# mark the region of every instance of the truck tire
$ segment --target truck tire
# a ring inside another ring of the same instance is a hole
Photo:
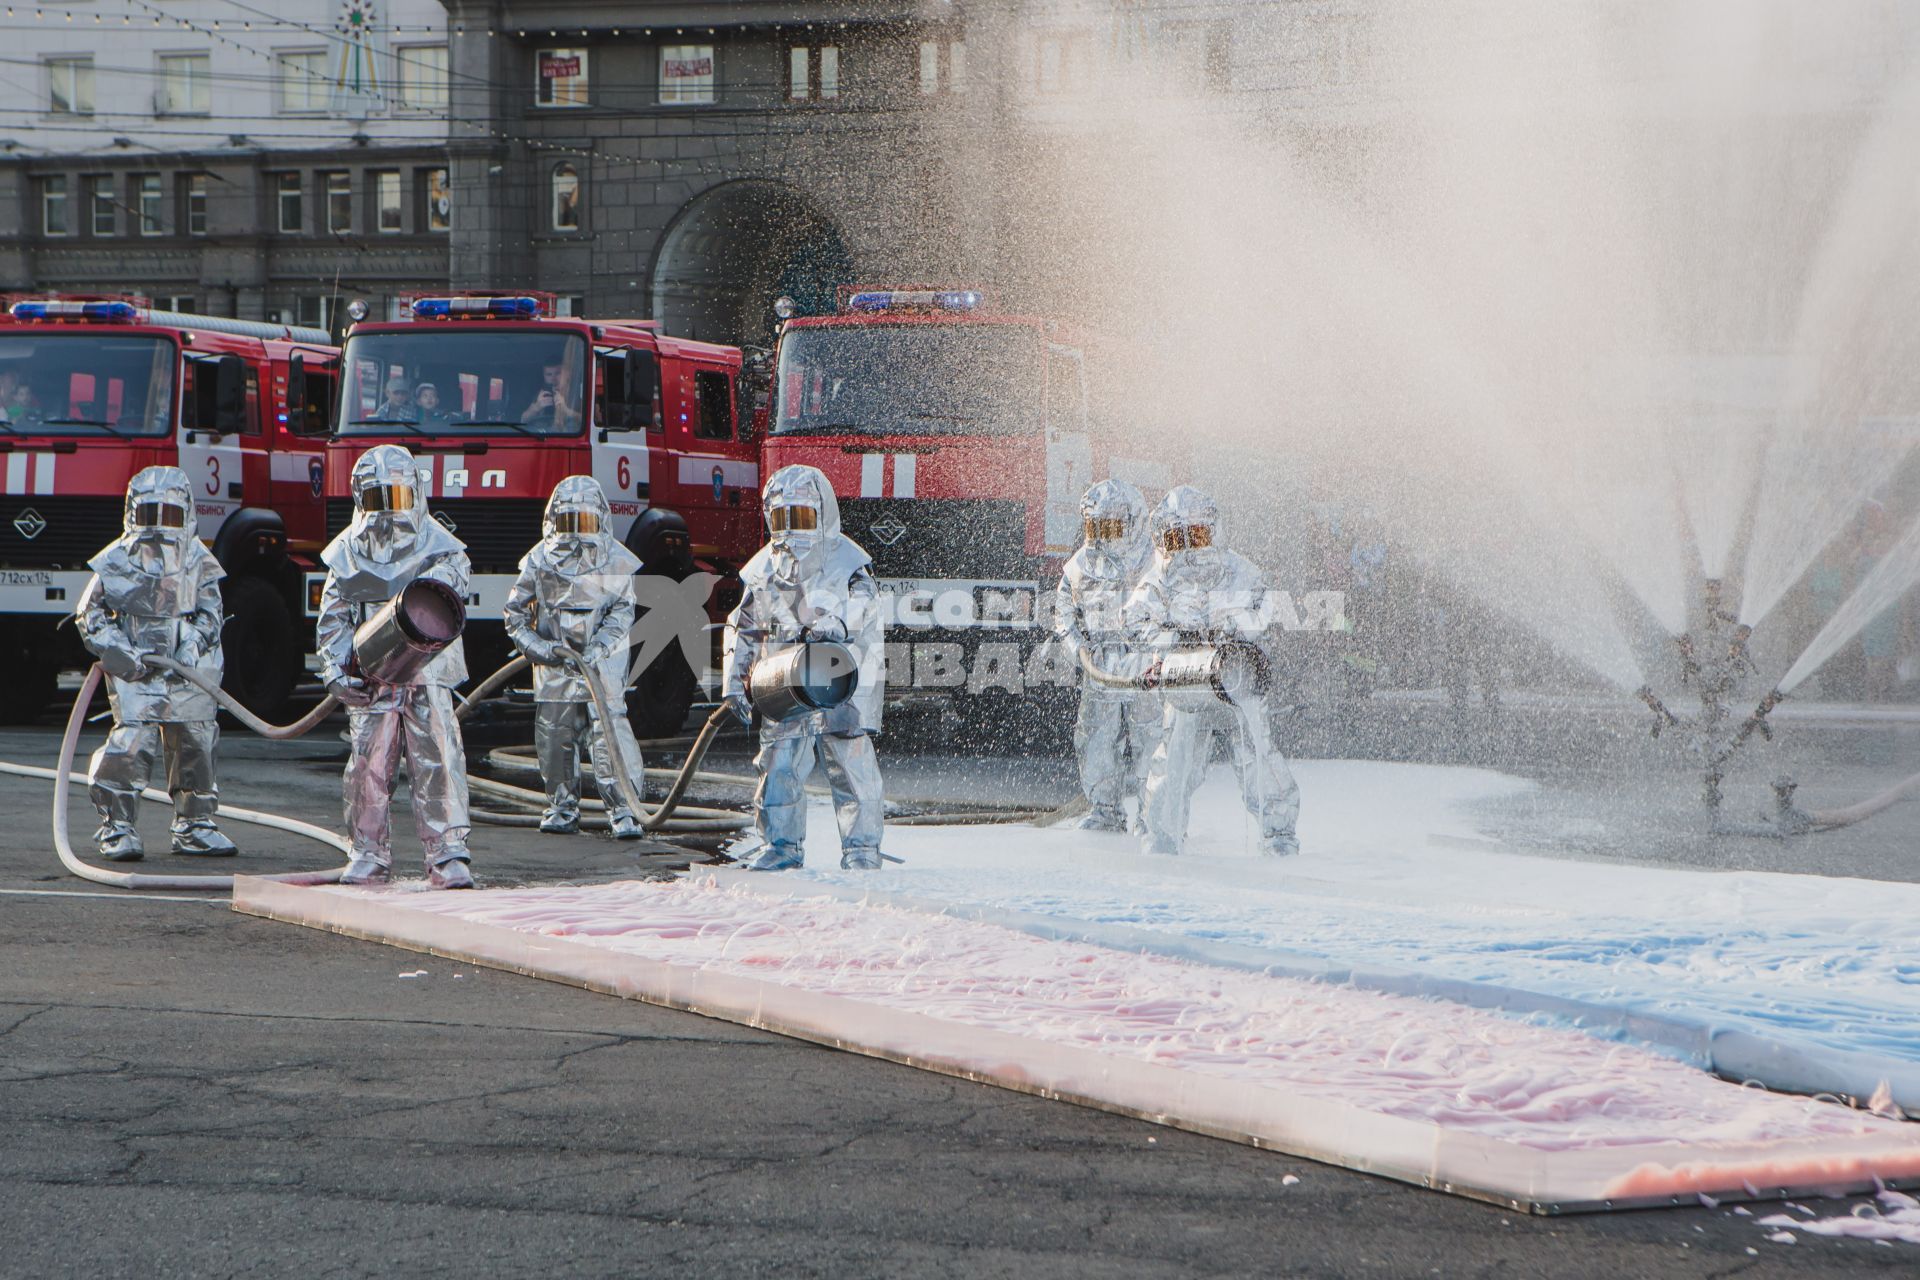
[[[266,580],[250,576],[229,577],[222,585],[225,620],[222,639],[225,661],[223,688],[256,714],[271,720],[281,711],[295,686],[300,667],[300,651],[291,614],[277,590]]]
[[[57,666],[36,656],[32,647],[16,636],[10,635],[0,644],[0,660],[6,663],[7,678],[0,681],[0,724],[29,724],[34,722],[56,696],[58,673]]]
[[[639,674],[627,696],[629,718],[636,736],[641,739],[665,738],[677,735],[685,725],[698,691],[697,680],[677,646],[669,646]]]

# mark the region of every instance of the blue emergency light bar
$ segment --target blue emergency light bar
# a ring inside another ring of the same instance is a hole
[[[411,305],[412,314],[417,319],[486,318],[531,319],[541,315],[542,305],[539,299],[531,296],[505,296],[501,297],[444,297],[415,299]]]
[[[891,311],[925,311],[970,312],[978,309],[984,300],[980,292],[972,290],[869,290],[852,293],[846,300],[846,310],[876,314]]]
[[[139,311],[133,304],[122,301],[32,301],[15,303],[10,310],[13,319],[21,320],[73,319],[125,323],[136,321]]]

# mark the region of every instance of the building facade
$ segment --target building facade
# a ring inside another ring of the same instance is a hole
[[[0,76],[0,292],[137,293],[160,305],[224,315],[326,325],[344,298],[366,295],[381,302],[445,285],[453,214],[447,148],[447,13],[435,0],[290,0],[267,7],[234,0],[96,0],[67,9],[17,7],[7,76]]]

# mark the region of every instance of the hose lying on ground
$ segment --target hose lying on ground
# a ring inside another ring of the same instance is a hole
[[[77,695],[61,745],[57,766],[53,770],[0,762],[0,773],[54,780],[52,820],[55,849],[62,863],[73,875],[96,883],[130,889],[231,889],[233,875],[162,875],[111,871],[83,862],[71,848],[67,814],[70,783],[87,781],[87,776],[71,772],[78,741],[91,700],[101,681],[101,668],[96,664],[90,668]],[[349,852],[348,841],[332,832],[300,821],[243,808],[223,807],[222,815],[244,822],[286,831],[325,843],[345,854]],[[267,877],[289,883],[315,884],[336,882],[344,872],[344,866],[329,871],[281,874]],[[204,690],[209,685],[197,675],[164,660],[155,661],[189,676]],[[229,710],[245,711],[223,691],[209,689]],[[170,796],[151,787],[141,793],[144,798],[170,802]],[[291,726],[272,726],[258,722],[278,737],[292,737]],[[247,711],[246,718],[258,721]]]
[[[675,816],[705,754],[730,712],[724,706],[716,708],[702,727],[661,804],[647,807],[618,735],[603,731],[602,738],[621,798],[646,832],[723,833],[745,829],[751,822],[746,815],[726,810],[686,807],[686,816]],[[601,725],[612,725],[617,715],[593,665],[565,644],[561,646],[583,678]],[[545,804],[543,793],[470,776],[470,787],[528,805]],[[474,820],[502,826],[538,826],[538,815],[472,810]],[[490,691],[527,664],[524,655],[505,665],[476,690],[472,705],[483,691]]]

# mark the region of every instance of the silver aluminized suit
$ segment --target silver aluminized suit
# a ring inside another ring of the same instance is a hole
[[[1139,490],[1124,481],[1104,480],[1090,487],[1079,504],[1088,538],[1065,565],[1055,596],[1054,632],[1078,663],[1083,655],[1110,669],[1118,666],[1130,649],[1123,608],[1152,561],[1147,505]],[[1082,789],[1091,809],[1079,824],[1085,830],[1124,831],[1126,823],[1123,801],[1129,793],[1140,797],[1148,762],[1158,741],[1162,709],[1155,694],[1115,689],[1082,679],[1074,740]]]
[[[627,764],[636,793],[643,785],[641,753],[624,712],[625,665],[636,609],[633,575],[641,566],[637,556],[611,536],[611,510],[599,483],[587,475],[563,478],[552,492],[543,520],[543,538],[520,562],[518,579],[510,590],[503,612],[508,637],[534,665],[535,749],[549,803],[540,829],[557,834],[577,830],[580,804],[579,747],[586,745],[613,836],[620,839],[642,836],[640,821],[623,799],[606,736],[610,729]],[[618,714],[611,726],[602,725],[581,672],[562,657],[561,642],[586,658]],[[590,517],[598,531],[590,534],[559,529],[566,517]]]
[[[1142,648],[1163,653],[1181,646],[1237,640],[1269,650],[1271,590],[1262,573],[1247,559],[1216,545],[1220,521],[1213,499],[1188,485],[1170,490],[1152,516],[1155,559],[1126,606],[1128,629]],[[1162,737],[1150,763],[1144,798],[1144,848],[1151,853],[1179,854],[1186,836],[1192,796],[1206,776],[1214,734],[1227,733],[1245,807],[1260,823],[1261,852],[1277,855],[1297,852],[1298,789],[1283,755],[1273,749],[1267,698],[1250,696],[1236,707],[1222,703],[1191,709],[1168,699],[1163,713]],[[1208,529],[1210,545],[1169,550],[1167,540],[1170,529]]]
[[[225,572],[196,536],[191,482],[179,468],[158,465],[139,472],[127,486],[124,533],[88,562],[94,573],[75,607],[81,638],[106,670],[115,723],[104,745],[93,754],[89,777],[91,798],[102,819],[94,840],[99,853],[113,860],[135,860],[144,855],[136,824],[141,791],[148,786],[158,753],[165,752],[168,790],[175,806],[170,845],[176,854],[231,855],[235,846],[214,824],[219,801],[213,760],[218,741],[217,708],[211,696],[176,674],[145,665],[145,657],[165,657],[193,669],[217,686],[223,673],[221,581]]]
[[[367,451],[355,462],[351,479],[356,510],[351,523],[321,552],[326,571],[317,626],[317,645],[327,687],[348,705],[350,753],[343,780],[345,822],[354,860],[345,879],[351,883],[385,880],[391,867],[390,803],[401,760],[408,763],[414,821],[433,884],[466,888],[470,818],[463,743],[450,692],[467,677],[463,646],[457,639],[404,685],[371,684],[359,678],[352,641],[357,627],[415,578],[436,579],[466,595],[470,570],[464,545],[428,514],[419,496],[424,485],[415,460],[405,448],[383,444]],[[405,509],[379,509],[371,494],[405,492]]]
[[[746,864],[750,869],[779,870],[803,864],[806,817],[805,785],[817,759],[825,768],[839,823],[843,868],[879,869],[883,823],[883,786],[873,737],[880,732],[885,682],[883,628],[869,554],[841,533],[837,500],[825,475],[814,467],[795,465],[781,468],[763,486],[763,509],[773,530],[776,508],[810,508],[818,513],[816,530],[778,532],[742,569],[743,597],[730,618],[722,693],[744,715],[749,675],[755,663],[806,639],[840,641],[852,649],[860,675],[854,697],[833,710],[762,725],[755,763],[760,779],[755,799],[757,832],[765,844]]]

